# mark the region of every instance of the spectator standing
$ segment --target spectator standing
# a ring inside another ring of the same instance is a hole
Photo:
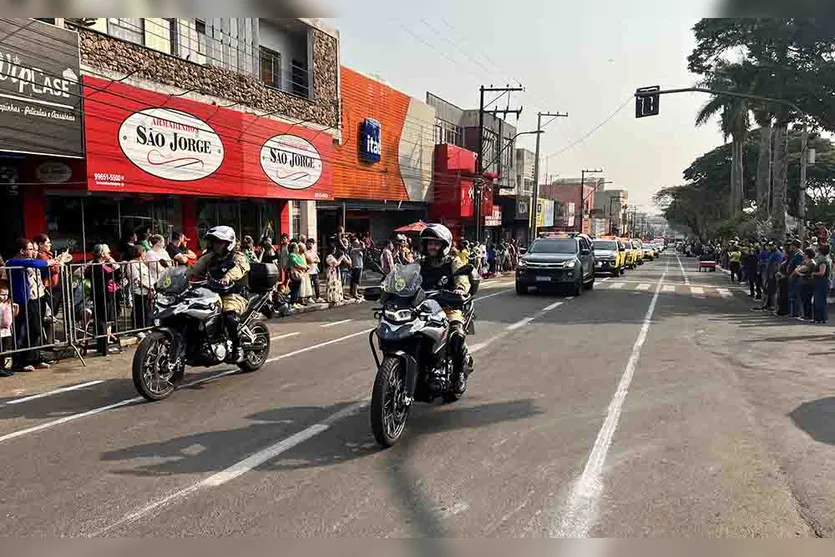
[[[262,263],[275,263],[279,258],[278,254],[272,242],[272,237],[265,235],[261,239],[259,243],[260,247],[260,252],[259,256]]]
[[[186,235],[180,232],[172,232],[171,240],[166,247],[166,251],[173,262],[179,265],[191,265],[196,261],[197,256],[193,251],[188,248],[187,244],[189,240]]]
[[[762,274],[763,281],[765,282],[765,300],[763,305],[757,309],[764,310],[774,310],[775,306],[777,290],[777,272],[782,259],[782,256],[774,242],[769,242],[761,257],[761,264],[763,269]]]
[[[395,257],[396,264],[403,265],[407,265],[413,263],[414,259],[408,245],[406,236],[402,234],[398,234],[396,238],[397,242]]]
[[[789,309],[789,315],[796,318],[802,316],[802,305],[800,293],[800,279],[796,271],[799,266],[803,263],[803,253],[801,250],[801,242],[798,240],[793,240],[790,245],[791,245],[787,260],[786,270],[788,285]]]
[[[149,237],[150,249],[146,249],[145,254],[145,261],[149,269],[151,278],[151,282],[155,285],[163,274],[165,270],[174,263],[165,248],[164,238],[161,235],[155,234]],[[135,244],[139,247],[143,247],[141,242]]]
[[[282,274],[282,284],[288,285],[290,281],[289,256],[289,235],[286,233],[282,233],[280,237],[280,243],[278,253],[278,264]]]
[[[8,352],[14,349],[14,337],[12,331],[15,323],[15,319],[19,312],[19,305],[13,302],[11,298],[9,283],[4,279],[0,279],[0,353],[4,352]],[[0,360],[0,377],[8,377],[14,375],[12,368],[12,358],[3,356]]]
[[[342,240],[337,246],[337,257],[341,262],[339,270],[340,270],[340,279],[343,286],[350,284],[350,247],[347,238],[343,236]]]
[[[149,268],[145,261],[146,251],[142,246],[133,246],[131,258],[127,264],[124,272],[129,283],[131,293],[133,297],[133,324],[135,328],[146,328],[150,326],[153,313],[153,289],[155,284],[152,280]]]
[[[322,303],[324,301],[321,297],[320,293],[319,276],[319,272],[320,258],[315,246],[315,240],[312,238],[308,238],[304,255],[308,266],[308,273],[313,291],[314,300],[318,303]]]
[[[255,251],[255,246],[253,238],[249,235],[245,235],[241,241],[240,251],[244,254],[250,264],[255,263],[259,263],[260,261]]]
[[[741,263],[742,253],[737,245],[732,245],[729,250],[728,255],[731,283],[738,282],[742,283],[741,268]]]
[[[327,287],[326,294],[326,300],[329,304],[334,305],[344,301],[344,295],[343,286],[340,279],[341,274],[339,270],[344,255],[339,255],[336,245],[332,245],[331,252],[326,258],[326,283]]]
[[[392,240],[387,240],[384,248],[381,253],[380,260],[381,270],[385,278],[394,268],[395,264],[393,251],[394,247]]]
[[[39,369],[46,369],[50,367],[45,361],[39,347],[43,345],[43,332],[45,311],[44,302],[45,291],[44,281],[48,276],[48,268],[53,265],[60,265],[59,261],[54,260],[46,261],[37,258],[37,251],[33,242],[21,238],[18,242],[19,250],[17,256],[6,262],[13,302],[19,305],[19,312],[15,321],[16,337],[16,348],[35,347],[31,350],[16,353],[13,357],[13,368],[29,372]]]
[[[139,225],[135,230],[135,243],[145,248],[146,252],[150,250],[152,246],[152,242],[150,241],[151,235],[151,231],[150,226],[146,225]],[[129,254],[124,254],[123,257],[129,257]]]
[[[299,298],[301,303],[306,305],[314,295],[305,252],[305,245],[298,242],[296,250],[296,258],[294,258],[301,280],[300,283]]]
[[[491,242],[487,248],[487,263],[488,271],[491,275],[496,273],[496,250],[494,245]]]
[[[137,234],[135,230],[126,230],[119,244],[119,251],[120,257],[124,260],[129,259],[133,248],[137,241]]]
[[[119,267],[112,256],[108,244],[96,244],[93,249],[93,263],[86,268],[85,276],[91,283],[91,287],[94,306],[94,314],[96,326],[97,349],[101,356],[106,356],[109,352],[119,352],[119,342],[113,331],[113,326],[117,319],[120,295],[119,288],[120,272]],[[114,343],[114,347],[109,347],[110,343]]]
[[[779,264],[777,274],[777,291],[775,315],[780,316],[784,316],[789,315],[789,307],[790,303],[789,292],[789,277],[787,269],[789,262],[789,256],[784,256]]]
[[[290,296],[291,302],[295,305],[300,305],[300,292],[302,281],[302,275],[307,273],[307,266],[303,259],[298,252],[298,244],[291,241],[288,245],[288,265]]]
[[[44,280],[44,284],[46,288],[44,298],[44,328],[47,335],[48,343],[54,343],[55,339],[54,330],[54,318],[65,297],[61,281],[62,265],[51,265],[48,274]],[[53,253],[51,238],[46,234],[42,233],[35,236],[34,240],[38,254],[38,259],[47,262],[57,260],[64,264],[71,262],[73,257],[66,249],[57,259]]]
[[[815,269],[815,252],[813,248],[807,247],[803,252],[803,259],[801,264],[795,268],[794,274],[798,280],[798,291],[799,305],[801,309],[801,315],[798,320],[809,321],[813,318],[813,310],[812,301],[814,293],[814,278],[811,276]]]
[[[358,240],[354,240],[350,251],[351,267],[350,290],[350,296],[355,299],[359,298],[358,290],[361,280],[362,274],[364,267],[364,248],[362,243]]]
[[[815,261],[816,268],[813,273],[814,281],[814,322],[821,324],[827,323],[828,319],[828,295],[830,288],[830,280],[832,272],[832,260],[830,256],[830,249],[828,244],[819,245],[819,254]]]

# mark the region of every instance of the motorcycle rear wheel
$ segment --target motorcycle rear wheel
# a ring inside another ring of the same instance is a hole
[[[132,374],[134,386],[141,396],[150,401],[158,401],[169,397],[175,391],[175,384],[174,377],[177,370],[169,370],[169,359],[171,355],[172,342],[169,336],[159,331],[150,331],[139,344],[134,355],[132,366]]]
[[[256,339],[254,346],[258,346],[258,348],[244,348],[244,360],[237,364],[241,370],[246,373],[257,371],[265,364],[269,356],[271,340],[269,330],[263,322],[256,322],[251,326],[251,330]]]
[[[378,370],[373,387],[370,409],[370,418],[372,430],[375,438],[379,445],[384,448],[390,448],[398,442],[404,431],[410,407],[405,405],[405,369],[400,358],[386,357]]]

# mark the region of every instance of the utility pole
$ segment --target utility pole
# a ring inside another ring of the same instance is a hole
[[[797,209],[799,220],[798,230],[801,242],[807,239],[806,214],[806,206],[807,170],[809,161],[808,148],[808,123],[804,117],[801,143],[800,164],[800,179],[798,201]]]
[[[484,162],[484,115],[488,113],[495,116],[499,115],[516,114],[517,119],[521,113],[522,108],[510,110],[508,103],[508,109],[503,109],[485,110],[485,101],[484,96],[486,92],[495,92],[506,93],[524,91],[524,87],[484,87],[483,84],[480,88],[479,119],[477,143],[477,175],[475,181],[474,216],[475,222],[475,239],[477,242],[481,241],[482,218],[481,214],[483,189],[484,182],[483,175],[485,171]],[[501,136],[496,144],[501,146]]]
[[[539,189],[540,153],[540,141],[543,131],[542,116],[551,117],[547,124],[560,117],[568,117],[568,113],[561,113],[539,112],[537,116],[537,132],[535,152],[534,171],[534,181],[529,213],[530,219],[530,235],[529,242],[531,242],[537,237],[537,213]]]

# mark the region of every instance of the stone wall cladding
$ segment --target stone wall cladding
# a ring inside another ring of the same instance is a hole
[[[248,107],[296,120],[314,123],[337,129],[339,124],[338,78],[339,67],[337,39],[312,27],[313,39],[313,84],[314,98],[309,100],[268,87],[260,81],[256,75],[242,74],[223,68],[197,64],[151,49],[86,29],[78,29],[82,63],[92,67],[137,77],[211,96],[221,97]]]

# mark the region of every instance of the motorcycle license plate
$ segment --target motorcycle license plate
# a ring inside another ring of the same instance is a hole
[[[536,279],[536,281],[541,282],[549,282],[552,280],[551,277],[547,276],[537,276]]]

